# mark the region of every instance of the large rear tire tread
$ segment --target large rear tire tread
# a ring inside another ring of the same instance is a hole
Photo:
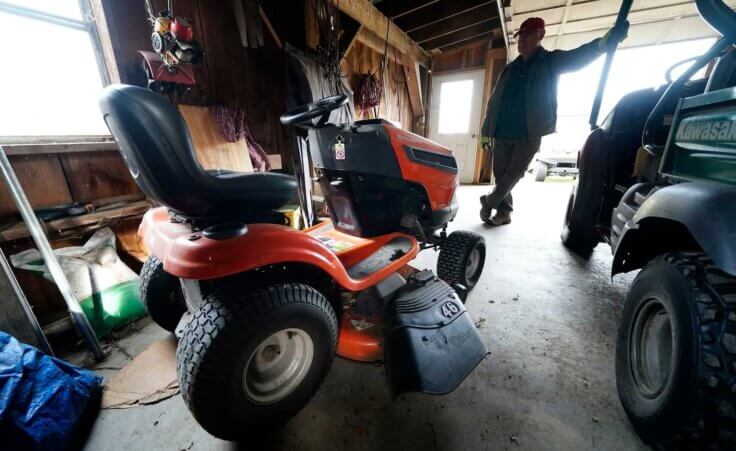
[[[485,241],[483,237],[475,233],[467,231],[454,231],[448,235],[441,247],[438,259],[437,268],[438,277],[452,287],[458,284],[462,284],[469,292],[476,285],[481,275],[486,256]],[[476,247],[480,247],[481,257],[479,269],[475,277],[467,278],[466,271],[468,260],[472,252]]]
[[[617,383],[620,398],[635,427],[645,441],[657,449],[736,449],[736,347],[736,279],[717,268],[705,253],[671,253],[655,258],[637,277],[637,281],[651,265],[668,265],[676,270],[689,287],[690,311],[693,341],[681,345],[691,347],[692,365],[683,365],[675,376],[680,391],[671,394],[673,400],[650,417],[638,418],[631,410],[631,393],[621,389],[626,370],[619,367],[627,350],[618,349],[629,330],[620,329],[617,347]]]
[[[225,440],[241,439],[255,432],[278,427],[302,409],[322,384],[333,361],[337,344],[338,326],[336,315],[331,305],[323,295],[311,287],[300,284],[278,284],[246,293],[237,284],[224,286],[212,293],[194,313],[192,319],[186,326],[177,351],[177,372],[184,401],[198,422],[210,433]],[[315,333],[310,335],[315,342],[315,355],[308,374],[292,394],[273,404],[259,405],[249,401],[242,388],[242,375],[243,363],[261,340],[285,325],[293,327],[296,321]]]
[[[154,322],[167,331],[174,332],[182,316],[186,311],[186,305],[181,294],[181,289],[178,279],[164,271],[162,262],[155,255],[150,255],[143,264],[139,278],[139,296],[145,307],[147,312]]]
[[[564,246],[585,260],[589,259],[600,240],[593,223],[589,223],[581,224],[577,214],[576,207],[580,208],[576,201],[579,187],[574,187],[569,199],[565,217],[565,222],[560,237]],[[591,218],[586,218],[589,222]]]

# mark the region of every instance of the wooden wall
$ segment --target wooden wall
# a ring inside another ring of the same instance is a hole
[[[197,87],[195,95],[183,103],[204,106],[219,104],[240,108],[246,113],[246,121],[255,140],[270,154],[280,154],[286,168],[290,169],[292,151],[287,129],[277,121],[284,109],[285,83],[284,55],[264,26],[264,47],[256,49],[242,47],[232,1],[212,0],[179,0],[174,3],[175,15],[193,18],[195,37],[205,49],[205,60],[196,69]],[[102,0],[105,11],[116,60],[122,83],[143,85],[138,50],[150,50],[150,26],[146,20],[144,2],[123,2],[116,0]],[[291,10],[288,15],[297,15],[302,23],[301,13],[296,14],[294,8],[303,8],[303,4],[294,0],[285,0],[278,2],[261,2],[263,8],[269,16],[277,19],[273,23],[281,39],[292,37],[292,28],[300,29],[287,18],[283,18],[285,8]],[[166,0],[153,0],[154,10],[166,9]]]
[[[10,155],[9,159],[24,190],[34,208],[43,208],[75,203],[86,203],[96,200],[138,193],[139,191],[117,151],[88,151],[76,153],[64,153],[16,155]],[[0,183],[0,226],[20,219],[16,208],[5,187]]]
[[[401,123],[404,129],[413,131],[414,120],[409,98],[409,94],[405,81],[403,68],[393,58],[389,58],[385,76],[384,97],[379,108],[378,117],[384,118]],[[343,61],[343,70],[353,91],[357,90],[360,74],[375,73],[380,77],[380,69],[383,55],[357,40],[346,55]],[[359,119],[375,118],[373,109],[362,114],[356,104],[356,114]],[[392,50],[388,53],[393,56]]]
[[[471,70],[485,67],[486,61],[486,54],[489,47],[489,40],[484,40],[463,48],[460,48],[452,52],[438,54],[433,56],[433,73],[452,72],[460,70]]]

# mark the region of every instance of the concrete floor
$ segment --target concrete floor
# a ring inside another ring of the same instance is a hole
[[[345,449],[357,450],[412,449],[474,450],[495,449],[645,449],[627,421],[616,394],[614,371],[614,349],[616,328],[630,275],[610,281],[610,248],[600,245],[587,263],[576,258],[561,246],[558,236],[571,182],[548,179],[546,183],[536,183],[527,178],[515,190],[516,209],[511,225],[493,229],[478,223],[478,198],[487,188],[476,186],[461,187],[461,211],[453,226],[481,233],[486,239],[488,254],[482,280],[469,297],[467,306],[492,352],[456,391],[446,396],[403,395],[394,401],[390,398],[381,367],[356,365],[337,359],[326,381],[311,403],[276,436],[262,437],[257,445],[258,431],[253,431],[253,441],[237,444],[220,441],[208,435],[193,419],[178,396],[155,405],[124,410],[101,411],[85,448],[96,451],[112,450]],[[139,331],[119,340],[102,368],[117,368],[167,333],[148,321],[142,321]],[[436,255],[429,250],[414,262],[418,268],[435,268]],[[99,369],[108,377],[114,370]]]

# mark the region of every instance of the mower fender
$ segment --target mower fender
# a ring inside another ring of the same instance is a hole
[[[712,258],[715,265],[730,275],[736,275],[736,187],[703,182],[687,182],[656,189],[646,198],[630,220],[625,222],[620,236],[614,245],[613,275],[640,268],[654,257],[663,253],[675,251],[702,250]],[[626,194],[622,203],[626,201]]]
[[[139,234],[152,253],[162,261],[166,272],[179,278],[195,280],[208,280],[220,278],[276,264],[301,263],[312,265],[322,270],[342,285],[350,288],[358,282],[350,278],[338,257],[315,238],[309,235],[285,226],[270,224],[253,224],[247,226],[247,231],[240,237],[223,240],[211,239],[204,236],[199,232],[192,232],[186,225],[171,222],[165,208],[157,208],[146,213],[139,229]]]
[[[384,331],[385,336],[384,357],[389,385],[394,396],[404,392],[421,392],[431,394],[446,394],[456,389],[484,358],[488,354],[488,350],[469,314],[453,289],[429,271],[422,271],[411,278],[408,283],[388,305]]]

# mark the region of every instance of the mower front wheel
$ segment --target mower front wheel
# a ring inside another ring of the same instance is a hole
[[[152,320],[167,331],[174,332],[182,316],[186,311],[186,305],[182,293],[179,279],[165,272],[161,261],[151,254],[144,263],[139,278],[139,296]]]
[[[485,241],[483,237],[475,233],[466,231],[456,231],[449,234],[441,245],[438,259],[437,272],[440,279],[453,287],[457,284],[463,285],[469,292],[476,285],[482,273],[486,255]]]
[[[214,436],[227,440],[242,439],[257,431],[279,426],[301,410],[321,385],[333,361],[336,348],[338,325],[335,312],[326,298],[312,287],[299,284],[280,284],[249,292],[236,285],[224,286],[210,294],[196,311],[185,329],[177,350],[177,372],[184,401],[200,425]]]

